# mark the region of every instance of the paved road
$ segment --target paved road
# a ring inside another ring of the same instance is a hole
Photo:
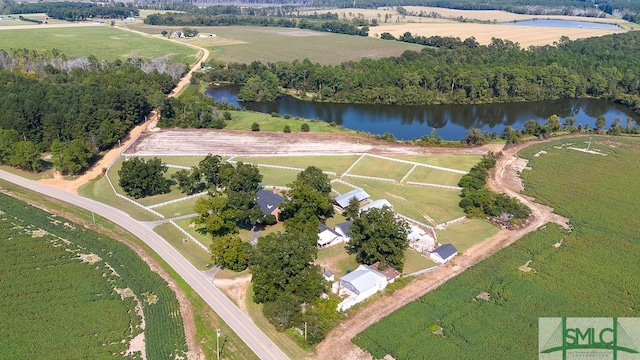
[[[99,202],[25,179],[2,170],[0,170],[0,178],[18,185],[51,197],[62,200],[95,213],[117,224],[126,229],[143,241],[165,260],[209,305],[255,353],[260,359],[289,359],[286,355],[268,338],[257,328],[246,314],[241,311],[223,294],[212,283],[204,274],[199,271],[161,237],[127,214],[119,210]]]

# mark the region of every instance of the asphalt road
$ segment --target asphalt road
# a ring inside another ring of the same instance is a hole
[[[126,229],[143,241],[167,262],[211,307],[254,352],[261,359],[275,359],[279,360],[288,358],[269,338],[256,327],[248,316],[237,308],[220,290],[216,288],[208,278],[191,264],[176,250],[161,237],[127,214],[115,208],[81,196],[31,181],[5,171],[0,170],[0,178],[20,186],[69,203],[93,212],[117,224]]]

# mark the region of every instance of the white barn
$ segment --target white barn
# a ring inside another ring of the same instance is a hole
[[[334,284],[334,291],[341,296],[348,296],[338,306],[338,311],[344,311],[385,288],[387,284],[387,280],[386,276],[366,265],[360,265],[357,269],[341,278],[339,282]]]
[[[371,196],[362,189],[358,188],[338,196],[335,198],[335,202],[343,209],[349,205],[349,201],[354,197],[360,202],[361,202],[369,198]]]
[[[457,253],[457,249],[451,244],[443,244],[431,252],[429,256],[432,260],[440,264],[443,264],[451,260]]]

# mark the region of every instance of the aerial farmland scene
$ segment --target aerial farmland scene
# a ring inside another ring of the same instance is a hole
[[[0,355],[0,359],[297,359],[640,359],[640,120],[640,1],[620,0],[338,0],[73,2],[0,0]]]

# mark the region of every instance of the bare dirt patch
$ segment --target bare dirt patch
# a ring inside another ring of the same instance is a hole
[[[100,257],[95,254],[91,253],[92,254],[78,254],[78,258],[82,261],[92,265],[102,260]]]
[[[251,279],[251,275],[247,274],[233,279],[218,279],[214,278],[214,285],[225,293],[237,305],[239,309],[246,313],[248,313],[246,303],[246,296],[250,283]]]

